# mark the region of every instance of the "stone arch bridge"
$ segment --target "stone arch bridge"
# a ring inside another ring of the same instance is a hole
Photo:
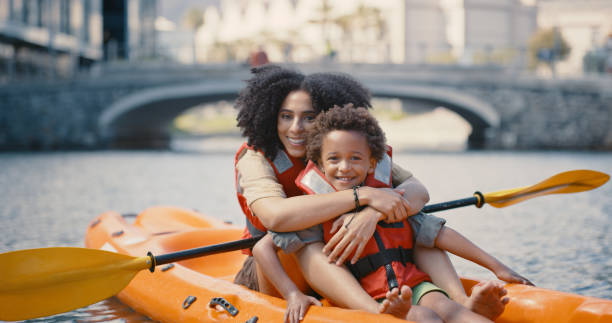
[[[152,64],[118,65],[95,68],[87,74],[70,81],[44,82],[23,82],[0,86],[0,150],[43,149],[97,148],[121,145],[142,146],[166,146],[169,138],[169,126],[173,119],[183,111],[200,103],[234,99],[249,76],[248,68],[238,65],[212,65],[202,66],[158,65]],[[468,140],[468,147],[498,149],[583,149],[612,150],[612,81],[608,79],[593,79],[550,81],[521,77],[493,67],[468,68],[383,65],[297,65],[296,68],[306,73],[328,71],[349,73],[364,83],[374,96],[400,98],[408,105],[430,108],[442,106],[456,112],[472,125],[472,132]]]

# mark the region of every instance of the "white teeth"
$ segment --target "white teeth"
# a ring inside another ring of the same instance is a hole
[[[287,137],[290,143],[297,145],[300,145],[304,143],[305,141],[305,139],[294,139]]]

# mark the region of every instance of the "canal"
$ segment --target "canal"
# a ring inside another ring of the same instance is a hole
[[[179,150],[149,151],[33,152],[0,154],[0,252],[22,249],[55,246],[82,246],[87,224],[98,214],[110,210],[126,213],[137,213],[148,207],[156,205],[171,205],[194,209],[240,226],[245,225],[234,194],[233,152],[240,141],[238,137],[208,140],[199,150],[185,148],[195,144],[177,144]],[[501,209],[486,206],[481,209],[470,207],[437,213],[448,220],[447,224],[463,234],[541,287],[603,298],[612,299],[612,184],[608,183],[596,190],[573,194],[544,196]],[[466,197],[476,190],[488,192],[531,185],[562,171],[577,169],[592,169],[612,174],[612,153],[578,152],[421,151],[397,151],[394,157],[396,162],[411,170],[429,189],[432,203]],[[113,298],[79,310],[32,322],[138,322],[150,321]],[[494,278],[491,274],[471,263],[453,257],[457,271],[465,277]]]

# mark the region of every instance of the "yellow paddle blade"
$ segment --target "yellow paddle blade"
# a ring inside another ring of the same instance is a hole
[[[590,170],[574,170],[557,174],[539,183],[532,186],[489,193],[484,195],[485,202],[495,207],[499,208],[518,203],[525,200],[544,195],[553,194],[559,194],[580,192],[594,189],[602,185],[608,181],[610,176],[601,172]]]
[[[151,257],[136,257],[100,250],[82,248],[62,247],[34,249],[16,251],[0,254],[0,320],[15,321],[47,316],[69,311],[100,301],[114,295],[124,288],[139,271],[150,267]]]

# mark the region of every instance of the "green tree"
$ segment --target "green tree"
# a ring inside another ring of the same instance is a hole
[[[556,75],[556,71],[555,66],[557,62],[566,59],[569,55],[571,51],[571,48],[558,28],[552,28],[539,30],[529,39],[529,67],[532,69],[536,68],[538,64],[543,63],[547,64],[551,69],[553,75]]]

